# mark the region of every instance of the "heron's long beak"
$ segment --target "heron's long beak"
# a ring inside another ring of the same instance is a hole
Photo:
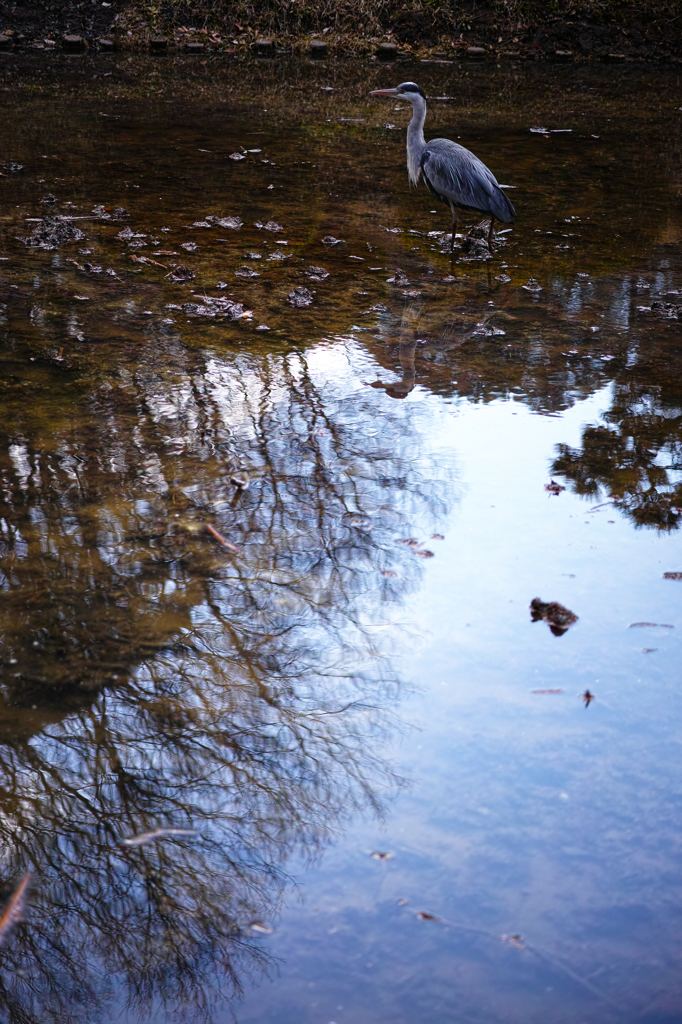
[[[397,96],[399,91],[395,88],[391,89],[381,89],[370,92],[370,96]]]

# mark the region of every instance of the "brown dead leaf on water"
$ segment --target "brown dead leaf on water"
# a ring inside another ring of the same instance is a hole
[[[32,874],[28,872],[23,877],[17,888],[10,899],[5,910],[0,919],[0,945],[2,945],[8,936],[13,926],[22,918],[24,906],[24,898]]]
[[[373,859],[378,860],[388,860],[393,859],[395,855],[392,852],[374,851],[370,855]]]
[[[514,946],[516,948],[523,948],[523,940],[521,934],[515,934],[509,935],[503,934],[501,937],[502,941]]]
[[[427,912],[421,912],[421,911],[416,914],[416,917],[420,920],[439,922],[443,920],[438,917]]]

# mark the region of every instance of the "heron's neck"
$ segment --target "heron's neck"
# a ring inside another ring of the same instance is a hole
[[[420,160],[426,145],[423,130],[426,114],[426,103],[421,95],[417,95],[413,101],[413,115],[407,130],[407,159],[409,180],[413,184],[417,185],[420,173]]]

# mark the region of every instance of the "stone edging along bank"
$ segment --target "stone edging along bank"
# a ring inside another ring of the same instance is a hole
[[[390,60],[402,56],[420,59],[492,61],[517,60],[626,63],[632,61],[682,62],[682,0],[628,0],[618,3],[611,0],[578,0],[571,2],[528,0],[493,0],[487,3],[461,0],[268,0],[95,0],[0,0],[0,51],[33,50],[79,52],[90,50],[245,54],[270,58],[282,54],[306,54],[314,58],[373,55]]]

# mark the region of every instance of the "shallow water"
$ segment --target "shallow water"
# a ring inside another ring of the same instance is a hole
[[[25,871],[33,871],[25,916],[0,949],[3,1020],[50,1020],[354,1022],[675,1022],[682,1014],[679,978],[680,646],[682,583],[663,574],[682,571],[682,362],[676,297],[682,288],[679,80],[665,69],[284,64],[72,58],[18,83],[7,54],[3,154],[24,169],[4,174],[1,245],[3,443],[1,451],[2,897],[8,899]],[[510,189],[519,217],[491,262],[442,251],[448,213],[407,184],[403,150],[407,110],[366,98],[370,89],[413,78],[433,97],[427,131],[471,146]],[[47,250],[23,244],[45,213],[75,216],[84,238]],[[579,620],[559,636],[529,614],[532,598],[563,603]],[[197,831],[121,846],[121,841],[166,826]],[[238,301],[246,315],[231,321],[208,298]],[[286,302],[296,286],[313,293],[306,309]],[[183,284],[170,279],[178,263],[195,275]],[[242,227],[220,226],[206,217],[240,218]],[[410,284],[388,283],[399,267]]]

